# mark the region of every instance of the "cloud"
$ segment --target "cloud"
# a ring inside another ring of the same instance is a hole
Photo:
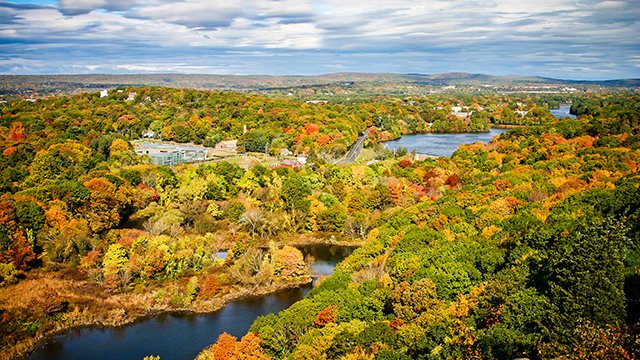
[[[77,15],[89,13],[89,12],[100,9],[112,11],[122,11],[131,10],[138,3],[134,0],[130,0],[58,0],[60,11],[66,15]]]
[[[134,18],[168,22],[195,28],[213,28],[229,26],[238,17],[245,11],[240,2],[208,1],[200,1],[188,0],[179,2],[170,2],[154,6],[142,7],[128,14],[127,16]]]
[[[243,73],[318,73],[331,70],[412,72],[465,71],[504,74],[522,72],[531,75],[571,77],[640,77],[637,57],[640,52],[640,8],[635,0],[569,2],[560,0],[541,0],[523,3],[519,0],[462,0],[453,2],[446,0],[235,0],[206,1],[202,0],[60,0],[49,5],[7,3],[0,0],[0,54],[31,61],[28,66],[0,67],[3,73],[35,71],[87,71],[120,72],[165,70],[183,72],[212,71]],[[37,60],[47,58],[47,62],[40,64]]]
[[[163,21],[186,26],[190,28],[213,29],[230,26],[239,19],[246,19],[254,21],[256,26],[274,19],[271,23],[290,24],[307,23],[312,21],[314,15],[310,5],[306,5],[305,1],[283,0],[279,1],[269,0],[248,1],[244,0],[236,1],[181,0],[183,1],[170,1],[157,3],[152,6],[141,6],[125,15],[133,18]]]

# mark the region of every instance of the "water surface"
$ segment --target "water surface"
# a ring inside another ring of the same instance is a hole
[[[385,142],[385,145],[392,150],[396,150],[400,147],[403,147],[410,151],[414,151],[419,154],[423,154],[450,157],[460,145],[478,142],[488,143],[496,136],[506,131],[506,129],[493,128],[489,132],[477,133],[441,134],[421,134],[407,135],[403,136],[399,139],[393,141]]]
[[[229,303],[217,312],[206,314],[165,314],[145,319],[132,324],[114,328],[87,327],[73,330],[54,337],[45,345],[26,359],[33,360],[53,360],[108,359],[120,360],[135,359],[139,360],[148,355],[160,355],[162,360],[181,359],[192,359],[203,349],[216,341],[220,333],[227,332],[239,338],[246,333],[255,319],[259,316],[281,311],[303,298],[312,289],[311,285],[292,289],[288,289],[271,294],[243,299]],[[312,245],[299,248],[307,256],[312,256],[315,260],[311,267],[312,275],[330,275],[336,264],[350,254],[354,249],[334,246]],[[226,256],[226,252],[219,252],[218,257]]]
[[[575,115],[571,114],[570,113],[570,106],[572,105],[563,105],[558,108],[549,110],[552,115],[559,119],[562,118],[569,117],[573,119],[577,118],[576,117]]]
[[[322,245],[307,245],[298,247],[304,255],[313,257],[313,261],[310,266],[310,271],[314,278],[314,282],[319,278],[332,274],[337,264],[352,253],[356,249],[354,247],[330,246]]]

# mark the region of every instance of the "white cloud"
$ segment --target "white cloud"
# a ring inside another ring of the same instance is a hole
[[[597,9],[617,9],[624,8],[626,4],[625,3],[624,1],[606,1],[596,4],[595,7]]]
[[[550,65],[562,64],[563,69],[596,69],[599,63],[608,70],[614,62],[622,74],[637,74],[637,55],[640,50],[640,8],[634,0],[568,2],[560,0],[544,0],[525,2],[518,0],[457,1],[433,0],[219,0],[215,1],[197,0],[59,0],[57,7],[0,3],[0,36],[8,45],[0,45],[0,52],[21,58],[54,57],[66,48],[67,62],[78,62],[81,69],[92,70],[92,64],[80,59],[98,55],[117,71],[134,71],[135,67],[116,67],[120,64],[144,64],[140,71],[158,66],[170,71],[228,71],[230,62],[220,66],[212,61],[227,61],[229,56],[243,64],[233,71],[271,70],[263,64],[273,64],[285,57],[290,60],[290,73],[315,67],[325,69],[335,67],[357,71],[367,68],[405,72],[429,72],[433,65],[458,70],[473,68],[492,70],[535,67],[543,74],[551,72]],[[167,55],[173,60],[165,62],[136,61],[136,56],[145,59]],[[8,72],[8,66],[1,66],[0,71]]]
[[[215,1],[210,2],[208,1],[188,0],[181,2],[171,2],[152,6],[142,7],[130,13],[129,16],[136,18],[156,20],[198,28],[212,28],[229,26],[236,18],[242,14],[244,10],[241,3],[237,2]]]

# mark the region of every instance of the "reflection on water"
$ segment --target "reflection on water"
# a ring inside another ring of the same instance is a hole
[[[246,333],[255,319],[259,316],[282,311],[305,296],[310,291],[311,285],[293,289],[288,289],[264,296],[248,298],[229,303],[219,311],[208,314],[163,314],[130,325],[114,328],[84,328],[72,330],[62,335],[54,337],[50,342],[29,357],[28,360],[131,359],[139,360],[148,355],[160,355],[162,360],[179,359],[193,359],[199,351],[216,341],[217,337],[225,331],[239,338]],[[348,248],[333,246],[314,245],[299,247],[305,256],[309,255],[317,259],[310,270],[315,274],[326,275],[331,274],[336,264],[352,252],[354,248]],[[226,254],[219,253],[217,257],[226,257]]]
[[[341,261],[352,253],[355,248],[353,247],[332,246],[320,245],[306,245],[298,247],[298,248],[306,257],[309,256],[313,257],[313,262],[310,267],[310,271],[312,275],[324,276],[332,274],[336,265]]]
[[[325,245],[306,245],[298,247],[305,256],[306,258],[311,257],[313,261],[310,266],[310,272],[313,277],[312,285],[316,285],[319,280],[324,277],[332,274],[337,264],[352,253],[356,247],[327,246]]]
[[[450,157],[460,145],[478,142],[488,143],[496,136],[508,130],[502,129],[493,128],[489,132],[481,133],[442,134],[424,134],[406,135],[396,140],[383,143],[388,147],[393,150],[403,147],[410,151],[414,151],[419,154],[424,154]]]
[[[569,117],[575,120],[576,116],[572,114],[570,114],[570,105],[563,105],[558,108],[554,109],[550,109],[550,113],[557,118],[562,118]]]
[[[43,348],[27,358],[31,360],[49,359],[140,359],[149,355],[160,355],[162,359],[193,359],[199,351],[215,341],[223,331],[239,337],[245,334],[257,316],[280,312],[304,297],[312,287],[307,286],[294,289],[289,289],[266,296],[249,298],[229,303],[219,311],[209,314],[164,314],[129,325],[116,328],[84,328],[71,331],[65,335],[57,336]]]

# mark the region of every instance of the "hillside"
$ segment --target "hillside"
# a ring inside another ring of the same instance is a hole
[[[334,86],[340,88],[348,88],[356,84],[371,88],[377,87],[381,84],[403,86],[423,86],[438,87],[455,85],[462,86],[493,86],[502,87],[578,85],[585,86],[636,88],[640,86],[640,79],[624,79],[600,81],[587,81],[567,80],[537,77],[495,76],[491,75],[462,73],[429,74],[354,73],[333,73],[316,76],[218,75],[204,74],[129,74],[125,75],[103,74],[79,75],[0,75],[0,96],[21,96],[26,97],[62,93],[86,92],[123,86],[163,86],[181,88],[220,90],[253,91],[285,90],[317,86]]]

